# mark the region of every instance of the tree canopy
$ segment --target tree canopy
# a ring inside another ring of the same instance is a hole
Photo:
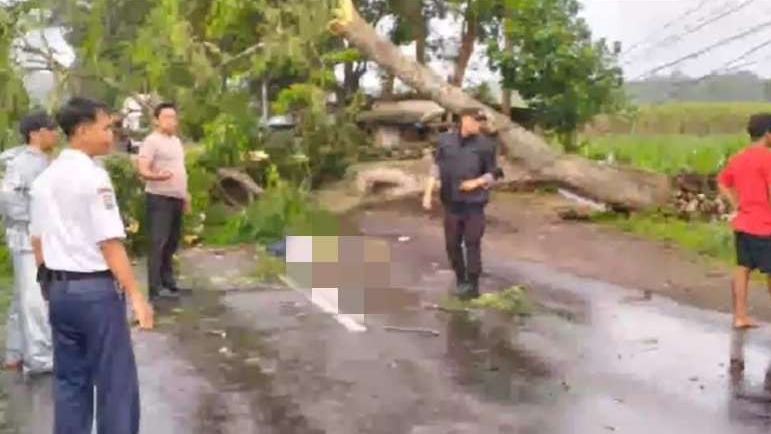
[[[489,48],[491,64],[502,73],[504,87],[518,90],[536,113],[537,122],[544,128],[558,133],[566,144],[572,143],[573,134],[577,128],[599,114],[615,112],[624,101],[622,69],[616,64],[620,48],[618,44],[611,48],[604,40],[593,40],[588,24],[578,15],[580,5],[577,0],[504,0],[501,14],[504,37],[510,42],[504,47],[497,41],[492,41]]]
[[[3,94],[8,109],[0,117],[0,128],[6,130],[28,103],[21,79],[31,71],[48,71],[55,77],[56,87],[51,106],[69,94],[84,94],[103,99],[117,108],[128,95],[153,94],[164,99],[172,99],[185,109],[184,128],[192,139],[204,138],[207,124],[220,117],[243,117],[255,123],[267,109],[296,110],[301,105],[320,107],[317,99],[335,93],[338,109],[356,101],[363,76],[374,68],[344,41],[329,34],[326,26],[336,2],[327,0],[20,0],[0,8]],[[415,58],[422,63],[438,58],[454,65],[448,79],[461,86],[474,50],[487,50],[490,65],[501,74],[503,87],[516,90],[531,104],[542,127],[566,135],[599,112],[615,110],[621,100],[621,71],[616,64],[616,53],[603,41],[594,41],[586,23],[578,17],[578,0],[359,0],[356,5],[364,18],[374,25],[389,19],[389,37],[396,43],[415,43]],[[29,35],[54,27],[61,28],[76,57],[72,65],[62,65],[55,46],[31,42]],[[439,34],[435,30],[436,21],[456,25],[458,34]],[[22,62],[18,53],[34,60]],[[394,81],[387,79],[386,92]]]

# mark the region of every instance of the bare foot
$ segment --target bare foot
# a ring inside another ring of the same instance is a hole
[[[757,328],[758,326],[756,322],[747,316],[746,318],[738,318],[734,319],[733,328],[739,330],[744,329],[748,329]]]

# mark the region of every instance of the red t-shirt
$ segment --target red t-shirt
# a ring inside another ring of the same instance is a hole
[[[760,236],[771,236],[771,201],[769,197],[769,184],[771,184],[771,150],[765,146],[754,145],[747,148],[730,158],[726,166],[718,176],[718,183],[734,190],[738,199],[737,217],[732,221],[733,228],[737,231]]]

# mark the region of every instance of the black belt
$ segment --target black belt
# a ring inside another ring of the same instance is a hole
[[[78,272],[55,270],[49,270],[50,281],[73,281],[102,278],[113,278],[113,273],[109,270],[93,272]]]

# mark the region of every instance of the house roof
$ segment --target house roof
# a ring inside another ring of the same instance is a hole
[[[358,118],[358,122],[386,124],[413,124],[419,122],[424,122],[431,118],[444,114],[446,110],[432,100],[403,100],[401,101],[379,101],[374,103],[372,109],[359,114]]]

